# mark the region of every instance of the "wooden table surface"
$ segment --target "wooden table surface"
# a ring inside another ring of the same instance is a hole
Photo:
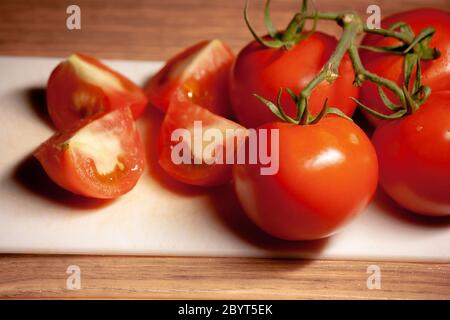
[[[400,298],[450,299],[450,265],[439,263],[417,263],[370,261],[279,260],[271,259],[164,257],[0,255],[0,298],[227,298],[267,299],[292,298],[338,298],[375,299]],[[205,38],[218,38],[228,42],[236,52],[251,38],[242,20],[243,0],[218,1],[192,0],[142,1],[138,0],[116,1],[105,0],[91,1],[80,0],[75,2],[81,9],[81,30],[68,31],[66,27],[66,9],[73,1],[45,0],[41,1],[1,0],[0,5],[0,55],[66,56],[75,51],[83,52],[103,58],[163,60],[188,45]],[[356,9],[363,15],[367,6],[376,2],[381,8],[383,16],[397,11],[426,5],[438,8],[450,8],[450,0],[433,0],[386,1],[356,0],[346,1],[316,0],[316,8],[329,10]],[[273,19],[282,27],[299,5],[299,0],[273,0]],[[81,289],[68,291],[66,269],[71,265],[78,265],[81,271]],[[368,290],[366,283],[369,275],[366,268],[375,264],[381,269],[381,289]],[[256,29],[262,32],[262,1],[252,0],[250,15]],[[338,31],[329,23],[319,28],[338,35]]]

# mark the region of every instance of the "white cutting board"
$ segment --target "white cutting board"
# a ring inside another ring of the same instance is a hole
[[[155,161],[154,142],[162,116],[150,109],[140,123],[148,151],[148,169],[131,192],[117,200],[109,203],[82,199],[60,190],[50,182],[37,163],[29,156],[36,147],[54,133],[46,116],[42,98],[48,75],[61,59],[47,58],[0,57],[0,218],[0,253],[116,254],[207,256],[284,257],[314,257],[328,259],[358,259],[424,261],[450,261],[450,219],[423,219],[402,211],[381,193],[365,212],[358,217],[338,234],[328,239],[312,242],[287,242],[274,239],[264,234],[251,224],[240,209],[229,186],[214,189],[190,188],[173,181],[162,172]],[[109,61],[107,63],[141,85],[161,66],[161,62]]]

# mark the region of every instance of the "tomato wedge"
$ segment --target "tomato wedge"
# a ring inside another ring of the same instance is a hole
[[[106,199],[115,198],[131,190],[137,182],[143,171],[144,165],[144,151],[129,108],[121,108],[108,113],[81,120],[76,126],[62,133],[58,133],[45,142],[35,151],[34,155],[39,161],[50,178],[61,187],[75,193],[88,197]]]
[[[51,74],[47,86],[47,105],[49,114],[54,124],[58,130],[63,130],[72,127],[74,123],[81,119],[95,114],[110,111],[122,107],[129,106],[135,118],[139,117],[147,105],[148,101],[142,89],[122,75],[108,67],[95,58],[83,54],[77,53],[71,56],[56,67]]]
[[[231,180],[231,163],[227,162],[227,158],[235,161],[237,147],[243,142],[246,134],[246,129],[235,122],[214,114],[206,109],[194,103],[185,96],[183,92],[177,91],[175,97],[171,103],[161,127],[159,142],[159,163],[164,170],[175,179],[188,184],[202,186],[211,186],[225,184]],[[234,146],[229,148],[226,146]]]
[[[227,117],[231,115],[231,109],[228,94],[228,83],[229,75],[234,58],[234,54],[229,47],[219,40],[213,40],[209,41],[203,41],[188,48],[170,59],[166,64],[148,83],[145,90],[149,99],[150,103],[165,113],[176,90],[181,89],[183,93],[195,103],[217,114]]]

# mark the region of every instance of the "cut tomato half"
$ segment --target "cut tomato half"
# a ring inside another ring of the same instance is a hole
[[[54,124],[58,130],[63,130],[71,127],[80,119],[91,116],[98,113],[107,112],[119,108],[127,106],[130,108],[135,118],[139,117],[147,105],[148,101],[146,96],[141,88],[122,75],[108,67],[95,58],[82,54],[78,53],[72,55],[65,61],[61,63],[53,70],[48,81],[47,88],[47,105],[49,114]]]
[[[159,163],[164,170],[175,179],[188,184],[202,186],[211,186],[225,184],[231,180],[231,166],[236,160],[236,151],[245,138],[247,130],[235,122],[214,114],[206,109],[194,103],[190,99],[186,98],[183,92],[177,91],[172,101],[162,124],[159,139]]]
[[[82,120],[74,127],[63,133],[57,133],[37,149],[34,154],[52,180],[61,187],[74,193],[88,197],[106,199],[115,198],[131,190],[137,182],[143,171],[144,165],[144,151],[129,108],[121,108],[105,114],[98,115]]]
[[[165,113],[174,94],[179,88],[190,99],[195,103],[202,106],[214,113],[227,117],[231,115],[231,108],[228,93],[228,86],[230,70],[234,59],[234,55],[230,48],[222,42],[218,40],[212,40],[198,43],[186,49],[169,60],[165,65],[148,83],[145,90],[149,99],[150,103]]]

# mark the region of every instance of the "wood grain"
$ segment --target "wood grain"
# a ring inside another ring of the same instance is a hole
[[[226,258],[146,257],[58,256],[0,255],[0,298],[168,298],[303,299],[366,298],[450,299],[450,264],[437,264],[354,261],[317,261]],[[65,24],[67,7],[73,1],[61,0],[28,1],[24,0],[1,0],[0,5],[0,55],[66,56],[75,51],[83,52],[103,58],[163,60],[186,46],[202,39],[219,38],[230,44],[236,52],[251,38],[243,22],[242,15],[243,1],[237,0],[224,1],[192,0],[143,1],[137,0],[118,1],[102,0],[95,1],[81,0],[75,1],[81,8],[82,30],[68,31]],[[424,6],[450,8],[450,0],[418,0],[400,1],[384,0],[375,2],[381,7],[383,16],[397,11]],[[354,9],[364,15],[366,7],[374,0],[356,0],[348,1],[316,0],[316,8],[331,10]],[[282,27],[299,5],[299,1],[289,0],[272,1],[274,21]],[[78,265],[81,269],[81,290],[66,290],[66,270],[69,265]],[[372,264],[379,265],[382,275],[382,290],[367,290],[367,267]],[[262,1],[253,0],[251,4],[250,15],[256,29],[262,32]],[[338,35],[338,30],[332,24],[325,24],[319,28]]]
[[[39,1],[21,0],[1,0],[0,5],[0,54],[47,56],[66,56],[76,51],[83,52],[103,58],[163,60],[186,46],[203,39],[218,38],[230,44],[236,52],[250,40],[251,36],[244,23],[242,13],[244,0],[215,1],[207,0],[179,0],[151,1],[134,0],[120,1],[98,0],[79,0],[75,1],[81,8],[81,30],[66,30],[66,7],[74,1],[63,0],[43,0]],[[406,1],[378,0],[358,0],[346,1],[316,0],[315,4],[318,9],[331,10],[346,10],[350,8],[356,10],[364,16],[368,5],[375,3],[379,5],[383,16],[408,8],[417,8],[425,5],[440,8],[450,8],[450,0],[410,0]],[[272,4],[274,21],[280,28],[285,26],[295,11],[299,8],[300,0],[273,0]],[[250,17],[257,31],[264,32],[262,12],[263,0],[252,0],[250,4]],[[321,23],[320,29],[336,34],[340,33],[333,23]]]
[[[0,257],[0,298],[139,298],[168,299],[172,298],[187,299],[195,298],[210,299],[343,299],[351,298],[362,299],[450,299],[450,266],[446,264],[427,264],[384,262],[344,261],[323,261],[223,258],[151,257],[140,257],[42,256],[6,255]],[[66,290],[67,269],[68,265],[79,265],[81,272],[81,290]],[[367,266],[377,264],[381,270],[381,290],[368,290],[366,283],[368,277]]]

